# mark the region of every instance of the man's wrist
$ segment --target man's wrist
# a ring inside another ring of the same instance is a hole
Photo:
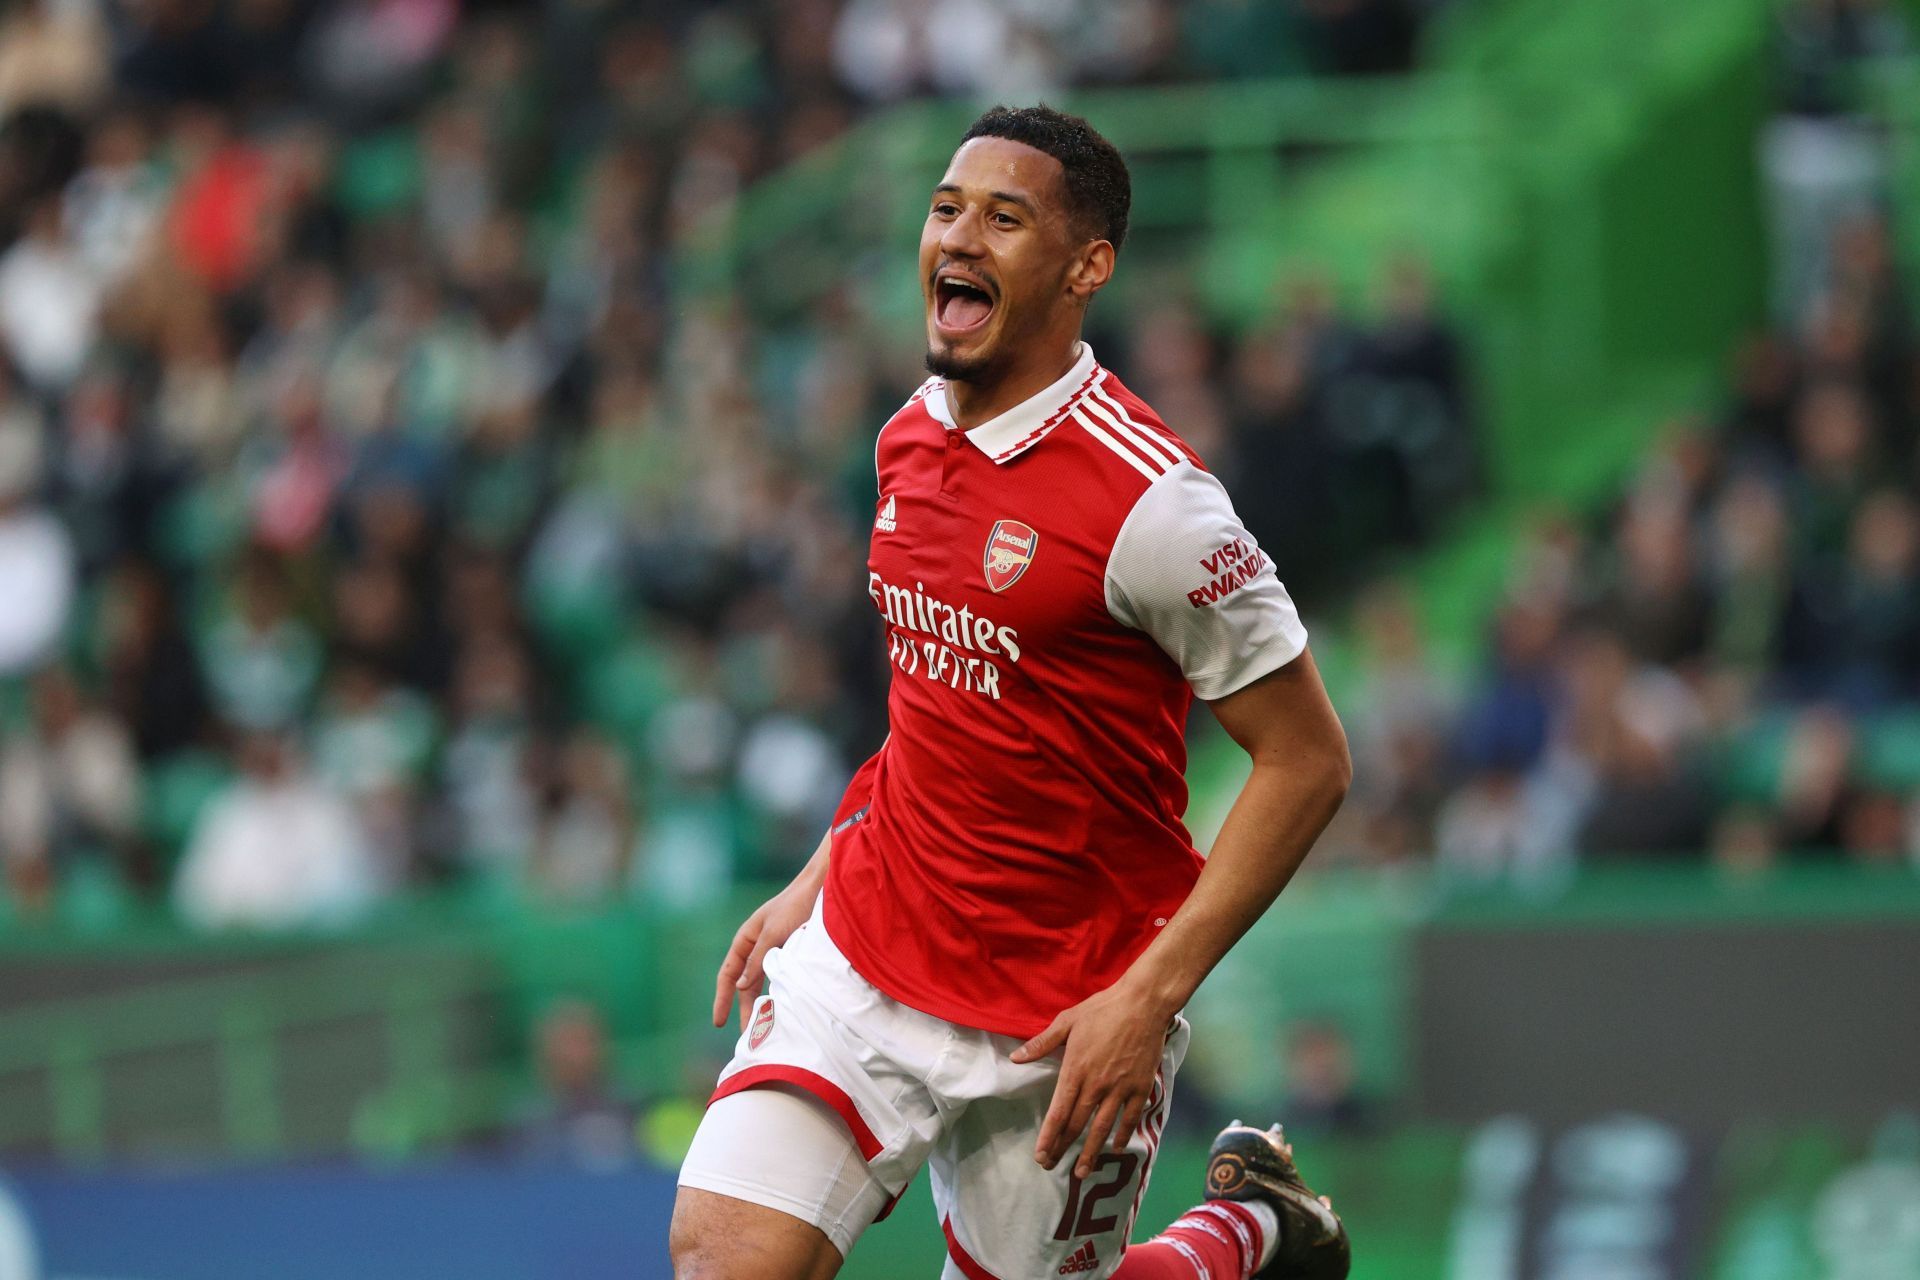
[[[1184,1007],[1199,984],[1176,969],[1162,964],[1151,952],[1142,955],[1120,980],[1120,985],[1128,989],[1133,997],[1147,1004],[1156,1017],[1170,1019]]]
[[[827,877],[827,860],[822,858],[808,864],[794,880],[793,885],[816,894],[823,888]]]

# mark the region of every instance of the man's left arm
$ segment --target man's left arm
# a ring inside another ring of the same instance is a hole
[[[1060,1077],[1037,1143],[1036,1161],[1052,1169],[1080,1132],[1088,1133],[1075,1172],[1085,1178],[1105,1141],[1120,1150],[1131,1139],[1150,1092],[1167,1026],[1216,964],[1278,897],[1338,808],[1350,783],[1351,766],[1344,733],[1308,651],[1296,659],[1209,705],[1224,728],[1251,757],[1252,772],[1232,807],[1191,894],[1118,983],[1059,1014],[1050,1026],[1013,1055],[1016,1062],[1034,1061],[1066,1044]]]
[[[1058,1015],[1050,1027],[1014,1055],[1029,1062],[1066,1045],[1054,1099],[1037,1143],[1036,1159],[1050,1169],[1080,1133],[1088,1133],[1077,1166],[1083,1177],[1110,1136],[1118,1147],[1130,1139],[1148,1097],[1168,1023],[1215,964],[1275,899],[1338,807],[1351,774],[1345,739],[1307,648],[1307,634],[1274,566],[1239,519],[1223,486],[1200,466],[1179,465],[1157,479],[1137,500],[1114,540],[1106,575],[1107,606],[1115,621],[1149,635],[1250,756],[1254,766],[1190,895],[1118,983]]]

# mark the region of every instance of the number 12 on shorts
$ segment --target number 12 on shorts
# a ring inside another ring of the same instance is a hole
[[[1093,1171],[1085,1181],[1070,1173],[1068,1196],[1064,1211],[1053,1235],[1054,1241],[1065,1241],[1081,1236],[1098,1235],[1113,1230],[1118,1224],[1119,1208],[1102,1214],[1103,1205],[1129,1186],[1140,1163],[1140,1157],[1134,1152],[1109,1153],[1098,1157]]]

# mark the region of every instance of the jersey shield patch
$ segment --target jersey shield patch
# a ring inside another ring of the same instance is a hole
[[[1024,573],[1032,561],[1037,550],[1038,533],[1028,525],[1017,520],[1001,519],[994,525],[987,541],[983,557],[983,568],[987,584],[994,593],[1002,592],[1014,584]]]
[[[774,1001],[769,996],[752,1017],[748,1044],[749,1050],[756,1050],[765,1042],[772,1030],[774,1021]]]

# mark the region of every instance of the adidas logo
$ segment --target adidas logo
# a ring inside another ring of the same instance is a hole
[[[1071,1275],[1095,1270],[1099,1265],[1093,1242],[1089,1239],[1056,1270],[1058,1275]]]
[[[883,532],[894,532],[897,527],[895,498],[889,493],[874,523],[874,529]]]

